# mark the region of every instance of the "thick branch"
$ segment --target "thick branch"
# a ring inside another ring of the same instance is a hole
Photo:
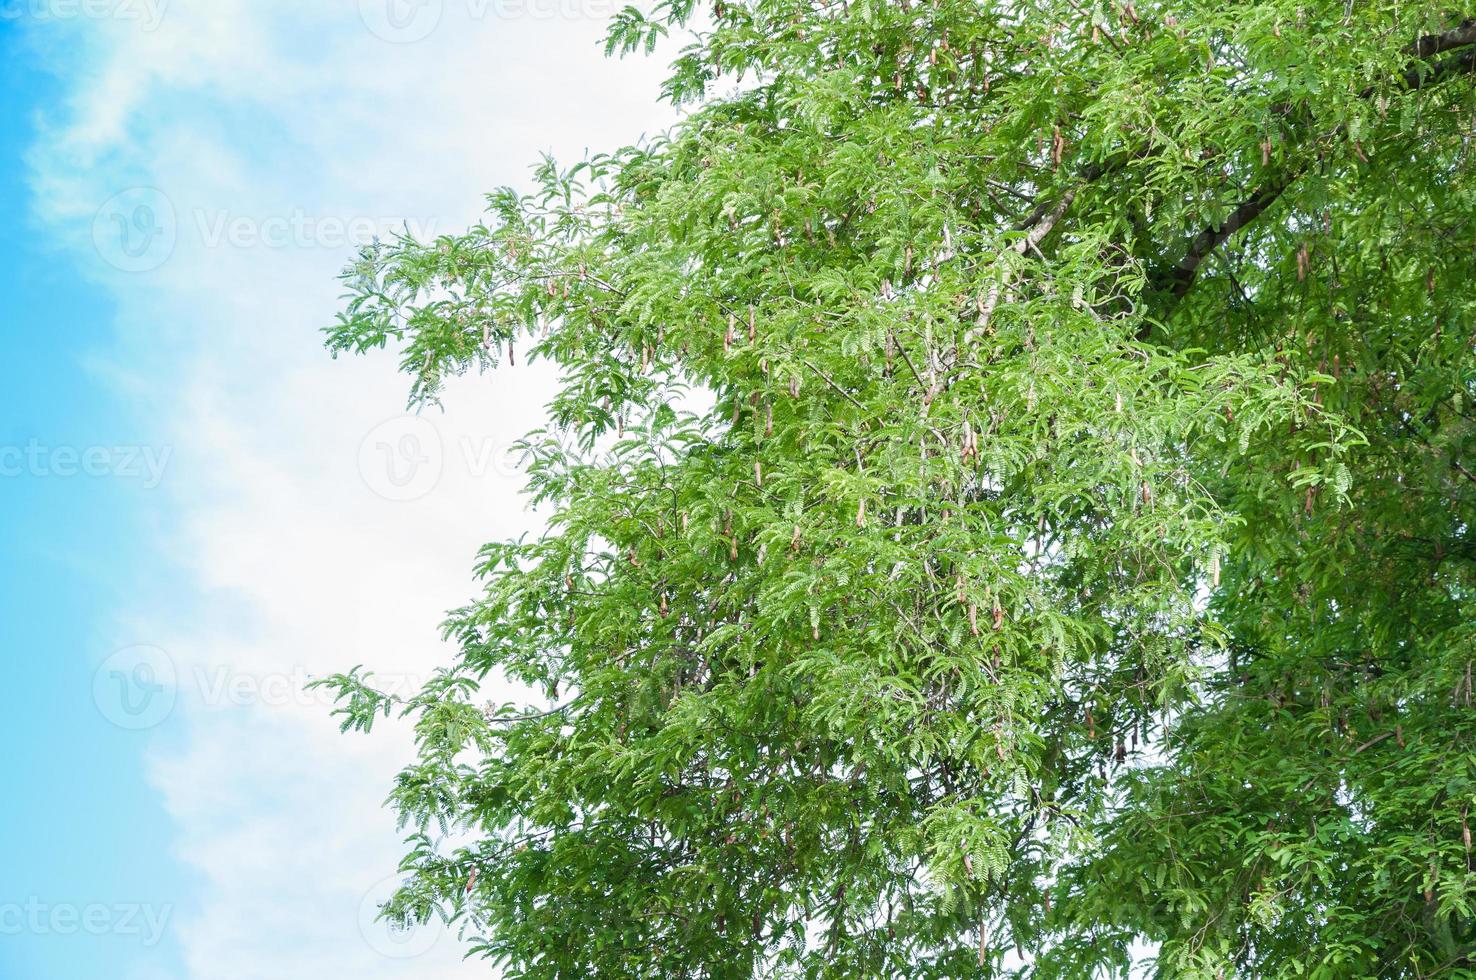
[[[1300,172],[1291,172],[1258,189],[1253,196],[1238,206],[1221,225],[1204,229],[1192,239],[1182,259],[1162,276],[1161,287],[1170,291],[1175,300],[1181,299],[1193,285],[1198,269],[1204,260],[1240,229],[1256,219],[1276,201],[1284,191],[1300,176]]]
[[[1073,202],[1078,188],[1072,187],[1065,192],[1049,213],[1043,204],[1020,226],[1021,230],[1028,229],[1025,237],[1013,245],[1012,249],[1023,256],[1033,249],[1051,232]],[[987,330],[1002,295],[1002,283],[996,282],[992,286],[987,297],[981,306],[976,324],[969,332],[968,340]]]
[[[1252,222],[1268,209],[1302,175],[1299,169],[1287,172],[1264,184],[1232,211],[1224,223],[1204,228],[1188,244],[1181,259],[1172,267],[1159,273],[1156,277],[1159,288],[1169,293],[1175,302],[1183,298],[1193,286],[1199,268],[1210,255],[1239,230]],[[1414,66],[1401,77],[1404,87],[1413,90],[1427,87],[1457,75],[1476,72],[1476,47],[1435,63]],[[1476,45],[1476,19],[1466,19],[1460,26],[1438,34],[1423,36],[1405,49],[1411,56],[1426,59],[1454,49]],[[1375,90],[1369,89],[1359,94],[1365,98],[1371,97]]]
[[[1456,75],[1471,73],[1476,70],[1476,48],[1435,63],[1433,67],[1419,66],[1411,69],[1404,75],[1403,80],[1406,87],[1412,90],[1423,88],[1442,82]],[[1476,39],[1472,39],[1465,44],[1476,44]]]
[[[1438,34],[1424,36],[1406,48],[1406,52],[1413,57],[1424,59],[1460,47],[1476,44],[1476,18],[1468,18],[1456,27]]]

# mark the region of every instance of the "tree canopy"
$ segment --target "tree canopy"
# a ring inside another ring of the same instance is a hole
[[[1476,974],[1476,907],[1469,811],[1476,802],[1472,661],[1476,659],[1476,291],[1476,20],[1461,12],[1360,0],[715,0],[671,0],[614,18],[609,51],[675,57],[663,95],[686,110],[669,134],[582,161],[540,165],[532,192],[497,191],[483,223],[461,235],[376,245],[346,273],[346,310],[328,334],[332,351],[400,350],[416,404],[435,401],[448,375],[511,364],[516,349],[559,366],[560,390],[524,446],[529,496],[549,513],[546,534],[482,549],[479,594],[445,625],[460,654],[415,696],[390,698],[359,670],[333,678],[346,729],[401,710],[413,719],[419,746],[390,795],[411,836],[391,916],[458,921],[480,954],[514,978],[985,977],[1423,977]],[[529,686],[529,704],[485,705],[478,688],[491,675]]]

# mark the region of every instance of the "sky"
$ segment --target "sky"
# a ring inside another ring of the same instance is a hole
[[[598,43],[615,0],[0,0],[0,281],[5,297],[0,332],[0,645],[12,694],[1,717],[0,980],[289,980],[330,976],[450,979],[491,974],[442,930],[393,935],[372,916],[393,885],[400,836],[382,802],[411,747],[404,730],[341,736],[322,695],[303,692],[305,681],[363,663],[393,687],[412,685],[450,657],[436,630],[444,614],[473,595],[472,559],[480,543],[538,529],[506,447],[539,423],[553,379],[535,366],[464,378],[447,391],[444,408],[410,416],[394,356],[332,360],[321,344],[342,298],[337,276],[360,244],[403,227],[425,236],[453,232],[475,221],[492,187],[530,185],[530,167],[545,150],[564,160],[630,143],[674,119],[656,97],[667,58],[606,61]]]

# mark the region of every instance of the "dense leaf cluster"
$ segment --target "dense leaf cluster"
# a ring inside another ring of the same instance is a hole
[[[447,375],[512,360],[517,347],[560,366],[562,389],[526,445],[529,492],[551,515],[546,535],[483,550],[484,594],[448,622],[461,656],[419,694],[398,704],[358,672],[335,678],[348,728],[400,708],[414,718],[420,749],[391,798],[414,832],[394,916],[455,918],[509,977],[1100,977],[1146,955],[1164,977],[1434,977],[1476,969],[1471,843],[1476,477],[1476,194],[1472,164],[1476,23],[1460,14],[1382,1],[992,0],[675,0],[615,19],[611,51],[657,48],[685,37],[664,94],[690,110],[667,136],[563,169],[546,160],[533,193],[497,192],[485,223],[461,236],[371,248],[345,278],[353,294],[329,341],[335,352],[398,346],[418,402],[433,400]],[[535,707],[480,704],[478,683],[495,672],[530,686]]]

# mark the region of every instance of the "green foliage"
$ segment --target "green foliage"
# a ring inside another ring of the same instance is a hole
[[[545,536],[483,549],[483,593],[447,623],[461,655],[425,689],[396,706],[356,672],[334,679],[347,729],[399,708],[415,722],[420,752],[391,795],[412,836],[393,916],[456,920],[508,977],[1089,977],[1126,974],[1137,955],[1162,977],[1427,977],[1476,971],[1471,844],[1476,458],[1476,194],[1471,167],[1476,26],[1462,15],[1386,3],[726,0],[621,12],[608,50],[638,52],[686,36],[664,94],[691,110],[667,136],[565,168],[544,160],[533,193],[496,192],[485,223],[460,236],[374,248],[346,275],[351,297],[328,342],[335,352],[398,346],[417,401],[436,398],[447,375],[508,360],[518,343],[562,370],[547,426],[526,439],[528,492],[552,513]],[[479,683],[494,672],[531,687],[545,707],[477,705]]]

